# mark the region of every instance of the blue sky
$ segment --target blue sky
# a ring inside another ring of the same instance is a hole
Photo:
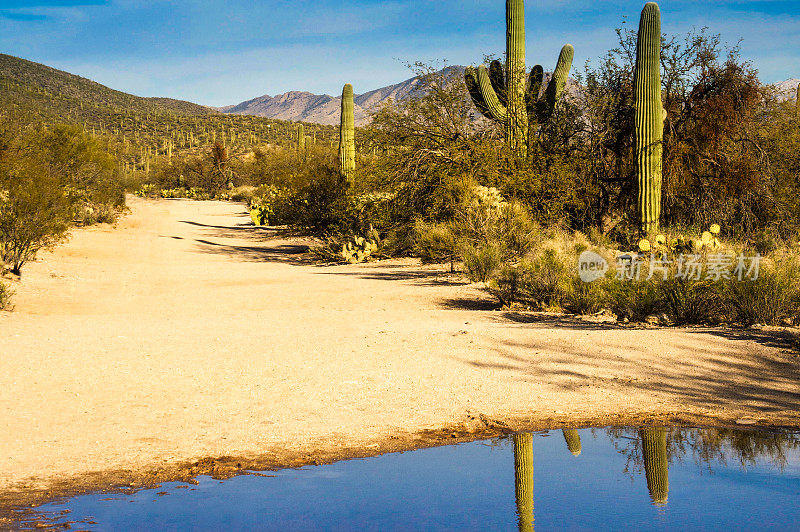
[[[403,61],[446,59],[451,64],[474,64],[486,54],[501,55],[504,50],[504,0],[323,0],[265,1],[223,0],[0,0],[0,51],[88,77],[116,89],[144,96],[167,96],[209,105],[232,104],[264,94],[274,95],[289,90],[307,90],[318,93],[337,94],[345,82],[352,82],[357,92],[364,92],[411,77]],[[800,0],[702,1],[664,0],[660,2],[664,32],[678,33],[705,26],[731,44],[741,39],[743,56],[756,64],[764,81],[772,82],[800,76]],[[644,1],[602,0],[527,0],[526,13],[528,63],[552,68],[562,43],[570,42],[576,47],[576,68],[598,57],[615,44],[614,30],[625,18],[635,27]]]

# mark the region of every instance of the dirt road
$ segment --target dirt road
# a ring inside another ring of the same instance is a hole
[[[241,205],[177,200],[148,201],[132,198],[132,212],[117,225],[76,230],[70,242],[28,266],[16,288],[16,310],[0,316],[0,501],[20,501],[19,496],[67,485],[80,486],[146,471],[154,475],[209,456],[297,463],[359,450],[379,451],[411,445],[420,431],[446,429],[459,438],[477,431],[570,423],[717,418],[728,421],[800,424],[799,361],[770,333],[696,329],[637,329],[487,310],[478,287],[456,283],[442,271],[406,261],[350,266],[322,267],[300,263],[301,242],[276,239],[273,232],[251,226]]]

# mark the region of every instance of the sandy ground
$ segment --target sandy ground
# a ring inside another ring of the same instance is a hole
[[[466,438],[513,428],[646,421],[732,422],[800,425],[799,358],[786,349],[781,335],[762,331],[636,328],[491,310],[479,287],[458,283],[440,268],[422,267],[409,260],[350,266],[321,267],[301,263],[302,241],[277,239],[272,231],[252,227],[241,205],[177,200],[147,201],[131,198],[132,213],[117,225],[76,230],[70,242],[28,266],[16,287],[16,311],[0,315],[0,505],[25,502],[24,495],[57,493],[59,486],[91,487],[92,482],[117,482],[147,471],[155,481],[193,463],[195,473],[207,457],[229,457],[235,468],[255,464],[286,465],[414,446],[422,434]]]

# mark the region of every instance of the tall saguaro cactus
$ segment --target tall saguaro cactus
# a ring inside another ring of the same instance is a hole
[[[651,499],[655,504],[662,505],[667,504],[669,487],[666,428],[644,428],[639,431],[642,442],[642,450],[646,480]]]
[[[304,130],[304,126],[301,122],[298,127],[297,134],[297,150],[300,155],[304,155],[306,146],[305,143],[306,138]]]
[[[800,118],[800,84],[798,84],[796,91],[795,113],[797,118]]]
[[[352,180],[355,169],[355,146],[354,123],[354,112],[353,89],[352,85],[348,83],[344,85],[342,96],[341,109],[340,132],[339,154],[340,164],[340,172],[348,181]]]
[[[543,68],[536,64],[526,82],[524,0],[506,0],[506,18],[507,28],[505,73],[500,61],[492,61],[488,70],[484,64],[476,69],[468,68],[465,74],[466,84],[476,108],[488,118],[505,125],[507,143],[514,154],[524,157],[527,151],[530,123],[541,124],[549,118],[564,89],[574,54],[574,48],[568,44],[562,48],[554,74],[547,87],[544,97],[540,98],[543,75]]]
[[[658,231],[661,207],[663,136],[664,121],[666,113],[662,105],[661,92],[660,58],[661,54],[661,23],[659,7],[655,2],[649,2],[644,7],[641,14],[637,43],[634,80],[635,90],[635,146],[637,159],[638,205],[642,231],[648,234],[652,234]]]
[[[513,434],[513,442],[515,473],[515,496],[518,519],[519,532],[533,532],[534,510],[533,488],[534,484],[533,473],[533,438],[531,433]]]

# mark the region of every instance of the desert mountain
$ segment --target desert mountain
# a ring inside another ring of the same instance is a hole
[[[114,108],[145,113],[154,112],[169,112],[184,115],[199,116],[213,114],[214,110],[207,107],[184,101],[167,98],[147,98],[135,96],[109,88],[91,80],[44,65],[8,55],[0,54],[0,82],[4,83],[3,101],[18,96],[24,101],[33,93],[44,97],[50,107],[61,115],[70,107],[82,102]]]
[[[341,98],[328,95],[318,95],[307,92],[292,91],[273,97],[266,95],[232,106],[217,108],[222,113],[252,115],[284,120],[309,122],[330,125],[338,125],[341,102]],[[420,81],[419,77],[413,77],[400,83],[355,95],[354,100],[355,125],[362,126],[370,123],[370,114],[378,109],[390,100],[401,101],[413,95],[419,86]],[[456,72],[460,78],[466,67],[454,65],[447,67],[444,72]]]
[[[800,84],[800,79],[790,79],[782,82],[776,83],[773,85],[776,90],[776,94],[780,100],[792,100],[797,98],[797,89]]]

